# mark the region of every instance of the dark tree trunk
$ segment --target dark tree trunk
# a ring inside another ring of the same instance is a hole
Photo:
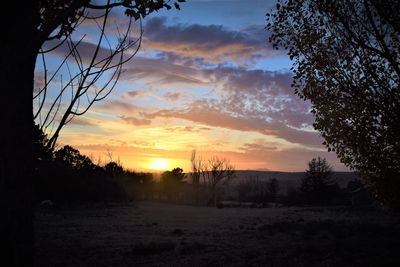
[[[0,266],[33,266],[34,252],[33,205],[33,197],[32,164],[33,160],[32,147],[32,122],[33,118],[32,111],[32,102],[34,71],[37,52],[35,48],[35,35],[37,31],[38,17],[37,1],[7,1],[1,16],[1,45],[0,68],[1,85],[0,94],[1,127],[0,178],[0,238],[1,242],[0,253]]]

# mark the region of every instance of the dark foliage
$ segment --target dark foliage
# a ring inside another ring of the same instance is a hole
[[[238,200],[241,202],[250,202],[254,203],[261,204],[265,206],[270,202],[276,202],[277,198],[277,195],[279,191],[279,184],[277,179],[273,178],[268,181],[261,181],[257,178],[251,177],[239,183],[237,187],[238,195]]]
[[[331,179],[332,173],[332,168],[327,162],[325,158],[313,158],[308,164],[308,168],[306,171],[305,177],[302,180],[301,188],[300,189],[304,196],[305,204],[320,205],[333,204],[334,196],[338,194],[339,190],[339,187],[337,183]]]
[[[99,201],[105,202],[112,201],[153,200],[179,203],[207,205],[210,198],[209,183],[198,185],[187,182],[187,176],[180,167],[162,173],[158,182],[154,178],[152,173],[142,173],[126,170],[118,162],[112,161],[102,167],[93,163],[90,158],[82,154],[76,149],[67,145],[55,151],[46,147],[47,136],[34,124],[35,140],[35,165],[34,182],[37,201],[50,200],[58,204],[66,204]],[[349,183],[348,188],[340,189],[336,182],[331,180],[331,168],[325,159],[317,158],[311,160],[300,188],[291,188],[284,194],[279,194],[279,183],[277,179],[273,178],[267,181],[263,181],[256,178],[251,178],[240,182],[236,188],[237,195],[228,194],[228,200],[242,202],[249,202],[258,207],[266,207],[270,203],[281,203],[285,205],[302,205],[306,204],[317,205],[371,205],[371,201],[362,184],[356,181]],[[216,202],[216,207],[223,207],[222,203]],[[195,199],[192,197],[197,193],[199,198]],[[201,198],[202,202],[197,201]]]
[[[121,185],[117,183],[105,169],[94,164],[88,157],[83,155],[76,149],[70,146],[65,146],[60,149],[53,152],[44,146],[46,135],[35,126],[35,161],[36,163],[34,177],[34,182],[36,197],[37,201],[48,199],[58,203],[76,203],[92,201],[118,201],[125,200],[125,194]]]
[[[183,169],[179,168],[175,168],[171,171],[165,171],[161,176],[161,185],[163,194],[170,200],[174,201],[178,201],[179,197],[178,193],[181,189],[182,184],[185,182],[184,180],[186,176],[183,172]]]
[[[116,179],[123,187],[128,200],[133,201],[131,200],[144,199],[149,200],[153,199],[154,195],[156,191],[156,185],[154,179],[153,174],[149,173],[139,173],[125,170],[122,174],[116,176]]]
[[[287,190],[286,194],[283,194],[279,196],[279,202],[287,206],[303,205],[305,203],[304,199],[304,195],[300,190],[296,188],[291,187]]]
[[[104,170],[108,173],[113,176],[115,175],[119,175],[124,173],[124,170],[122,166],[118,163],[117,162],[111,161],[104,166]]]
[[[272,32],[270,42],[277,48],[285,48],[294,63],[294,79],[293,86],[297,94],[305,100],[310,100],[315,118],[314,126],[321,134],[329,151],[334,151],[343,163],[355,170],[360,174],[371,193],[388,208],[400,211],[400,92],[399,88],[400,70],[400,2],[396,0],[381,1],[377,0],[343,0],[337,1],[321,0],[289,1],[278,1],[276,10],[269,17],[268,29]]]

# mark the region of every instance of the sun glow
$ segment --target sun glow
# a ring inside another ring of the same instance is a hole
[[[156,170],[163,171],[161,170],[166,170],[168,167],[168,162],[169,164],[168,160],[161,158],[159,159],[155,159],[152,163],[151,161],[150,167],[151,169]]]

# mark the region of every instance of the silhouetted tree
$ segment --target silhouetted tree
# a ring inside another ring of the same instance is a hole
[[[238,193],[238,198],[239,202],[252,202],[262,204],[266,204],[269,200],[269,196],[267,186],[267,182],[263,181],[262,181],[257,177],[247,177],[247,178],[240,181],[237,187]]]
[[[277,9],[270,15],[267,27],[272,34],[269,40],[277,48],[284,47],[294,62],[294,79],[293,86],[297,94],[305,100],[310,100],[312,104],[312,111],[315,115],[315,129],[321,132],[329,151],[334,150],[342,162],[359,173],[374,196],[388,207],[400,210],[400,91],[399,87],[400,67],[400,2],[396,0],[341,0],[337,1],[321,0],[293,1],[277,1]]]
[[[279,191],[279,183],[277,179],[275,178],[271,178],[267,183],[267,188],[270,201],[275,202],[276,202],[278,193]]]
[[[116,178],[117,182],[121,184],[125,191],[128,200],[143,199],[151,199],[153,195],[154,184],[155,182],[153,178],[153,173],[137,173],[133,171],[129,170],[123,170],[123,174],[118,171],[119,175]],[[122,167],[119,164],[117,165]]]
[[[206,186],[208,190],[209,196],[208,205],[216,205],[218,204],[222,189],[221,186],[226,184],[230,182],[234,178],[235,174],[234,166],[230,162],[227,158],[221,158],[214,156],[208,160],[208,164],[204,167],[202,175],[205,177]]]
[[[136,1],[132,0],[108,1],[103,5],[97,1],[83,0],[33,0],[24,2],[16,1],[8,1],[6,10],[1,17],[2,52],[0,58],[0,71],[2,88],[0,92],[0,99],[4,100],[0,108],[2,116],[2,124],[9,130],[0,132],[3,145],[0,160],[0,207],[3,215],[0,221],[0,233],[2,246],[1,255],[3,266],[33,266],[33,183],[32,179],[33,169],[33,130],[32,126],[33,116],[33,86],[35,65],[37,57],[44,42],[49,40],[68,37],[83,14],[85,9],[94,9],[106,12],[111,8],[118,7],[125,8],[125,13],[129,16],[138,19],[162,8],[171,8],[166,0],[146,0]],[[180,8],[175,1],[175,7]]]
[[[354,180],[349,181],[346,187],[346,191],[348,198],[348,203],[346,204],[349,204],[353,206],[362,206],[371,205],[373,204],[373,200],[363,184],[360,180],[356,179]]]
[[[191,156],[191,181],[194,187],[195,191],[195,200],[198,204],[200,200],[200,195],[205,196],[209,199],[206,200],[208,205],[216,205],[221,192],[221,186],[228,183],[234,178],[235,174],[234,166],[230,162],[228,159],[218,157],[214,156],[206,160],[198,156],[195,150],[193,150]]]
[[[162,173],[161,177],[161,181],[163,188],[163,190],[168,197],[169,200],[177,200],[177,194],[179,190],[182,183],[184,183],[184,180],[186,176],[184,172],[183,174],[183,169],[182,169],[178,167],[176,168],[175,168],[171,171],[166,171]]]
[[[155,185],[154,177],[152,173],[139,173],[137,174],[140,186],[142,198],[149,199],[154,197],[153,192],[154,194],[154,183]]]
[[[332,199],[333,195],[338,188],[337,183],[332,180],[332,168],[327,162],[325,158],[317,157],[308,162],[308,168],[306,171],[305,176],[302,180],[301,186],[301,190],[304,195],[304,198],[307,204],[328,204]]]
[[[192,184],[194,190],[193,194],[195,204],[199,204],[200,200],[200,181],[204,167],[204,163],[202,159],[198,158],[196,150],[192,150],[191,159],[191,171],[190,175]]]
[[[44,173],[47,172],[53,163],[53,149],[48,147],[47,144],[48,140],[47,136],[37,124],[33,123],[33,155],[34,159],[33,162],[34,170],[33,175],[33,179],[35,195],[36,200],[51,199],[48,193],[50,185],[49,186],[47,182]]]
[[[196,155],[197,154],[196,150],[192,150],[191,159],[191,176],[193,185],[197,186],[200,183],[201,171],[203,169],[203,165],[202,160],[197,158]]]
[[[297,188],[291,187],[289,187],[286,192],[287,193],[280,196],[279,197],[279,202],[283,203],[283,204],[288,206],[299,205],[304,204],[304,196],[302,192]]]
[[[248,201],[249,197],[249,195],[251,191],[252,190],[251,185],[248,181],[248,179],[244,180],[239,182],[237,187],[238,199],[239,202],[244,202]]]
[[[46,145],[46,136],[39,127],[34,125],[35,141],[34,139],[35,149],[35,169],[33,179],[35,194],[35,198],[37,202],[49,199],[57,204],[70,203],[75,203],[91,201],[125,201],[126,195],[122,186],[117,179],[112,179],[110,175],[101,167],[96,165],[87,157],[83,155],[76,149],[70,146],[65,146],[54,152],[50,150]],[[122,169],[115,168],[111,168],[115,171]]]
[[[37,124],[33,123],[33,142],[34,164],[35,168],[40,162],[44,161],[48,161],[52,160],[53,156],[53,149],[47,146],[48,141],[48,137],[47,136]]]
[[[238,193],[238,200],[241,202],[252,202],[264,205],[264,206],[268,204],[268,202],[276,202],[277,198],[277,195],[279,191],[279,184],[276,178],[272,178],[267,181],[263,181],[256,177],[249,177],[241,181],[240,181],[237,187]]]
[[[122,166],[116,162],[112,161],[108,163],[104,166],[105,171],[110,174],[114,176],[115,175],[119,175],[124,173],[124,170]]]
[[[69,145],[65,145],[65,146],[58,150],[54,152],[54,155],[55,159],[66,164],[72,168],[77,170],[85,168],[94,168],[94,165],[90,158],[86,156],[81,154],[78,150]]]

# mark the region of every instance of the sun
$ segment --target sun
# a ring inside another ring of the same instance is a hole
[[[168,166],[168,160],[161,158],[157,159],[155,159],[152,163],[151,161],[150,168],[152,169],[161,171],[162,170],[166,170]]]

